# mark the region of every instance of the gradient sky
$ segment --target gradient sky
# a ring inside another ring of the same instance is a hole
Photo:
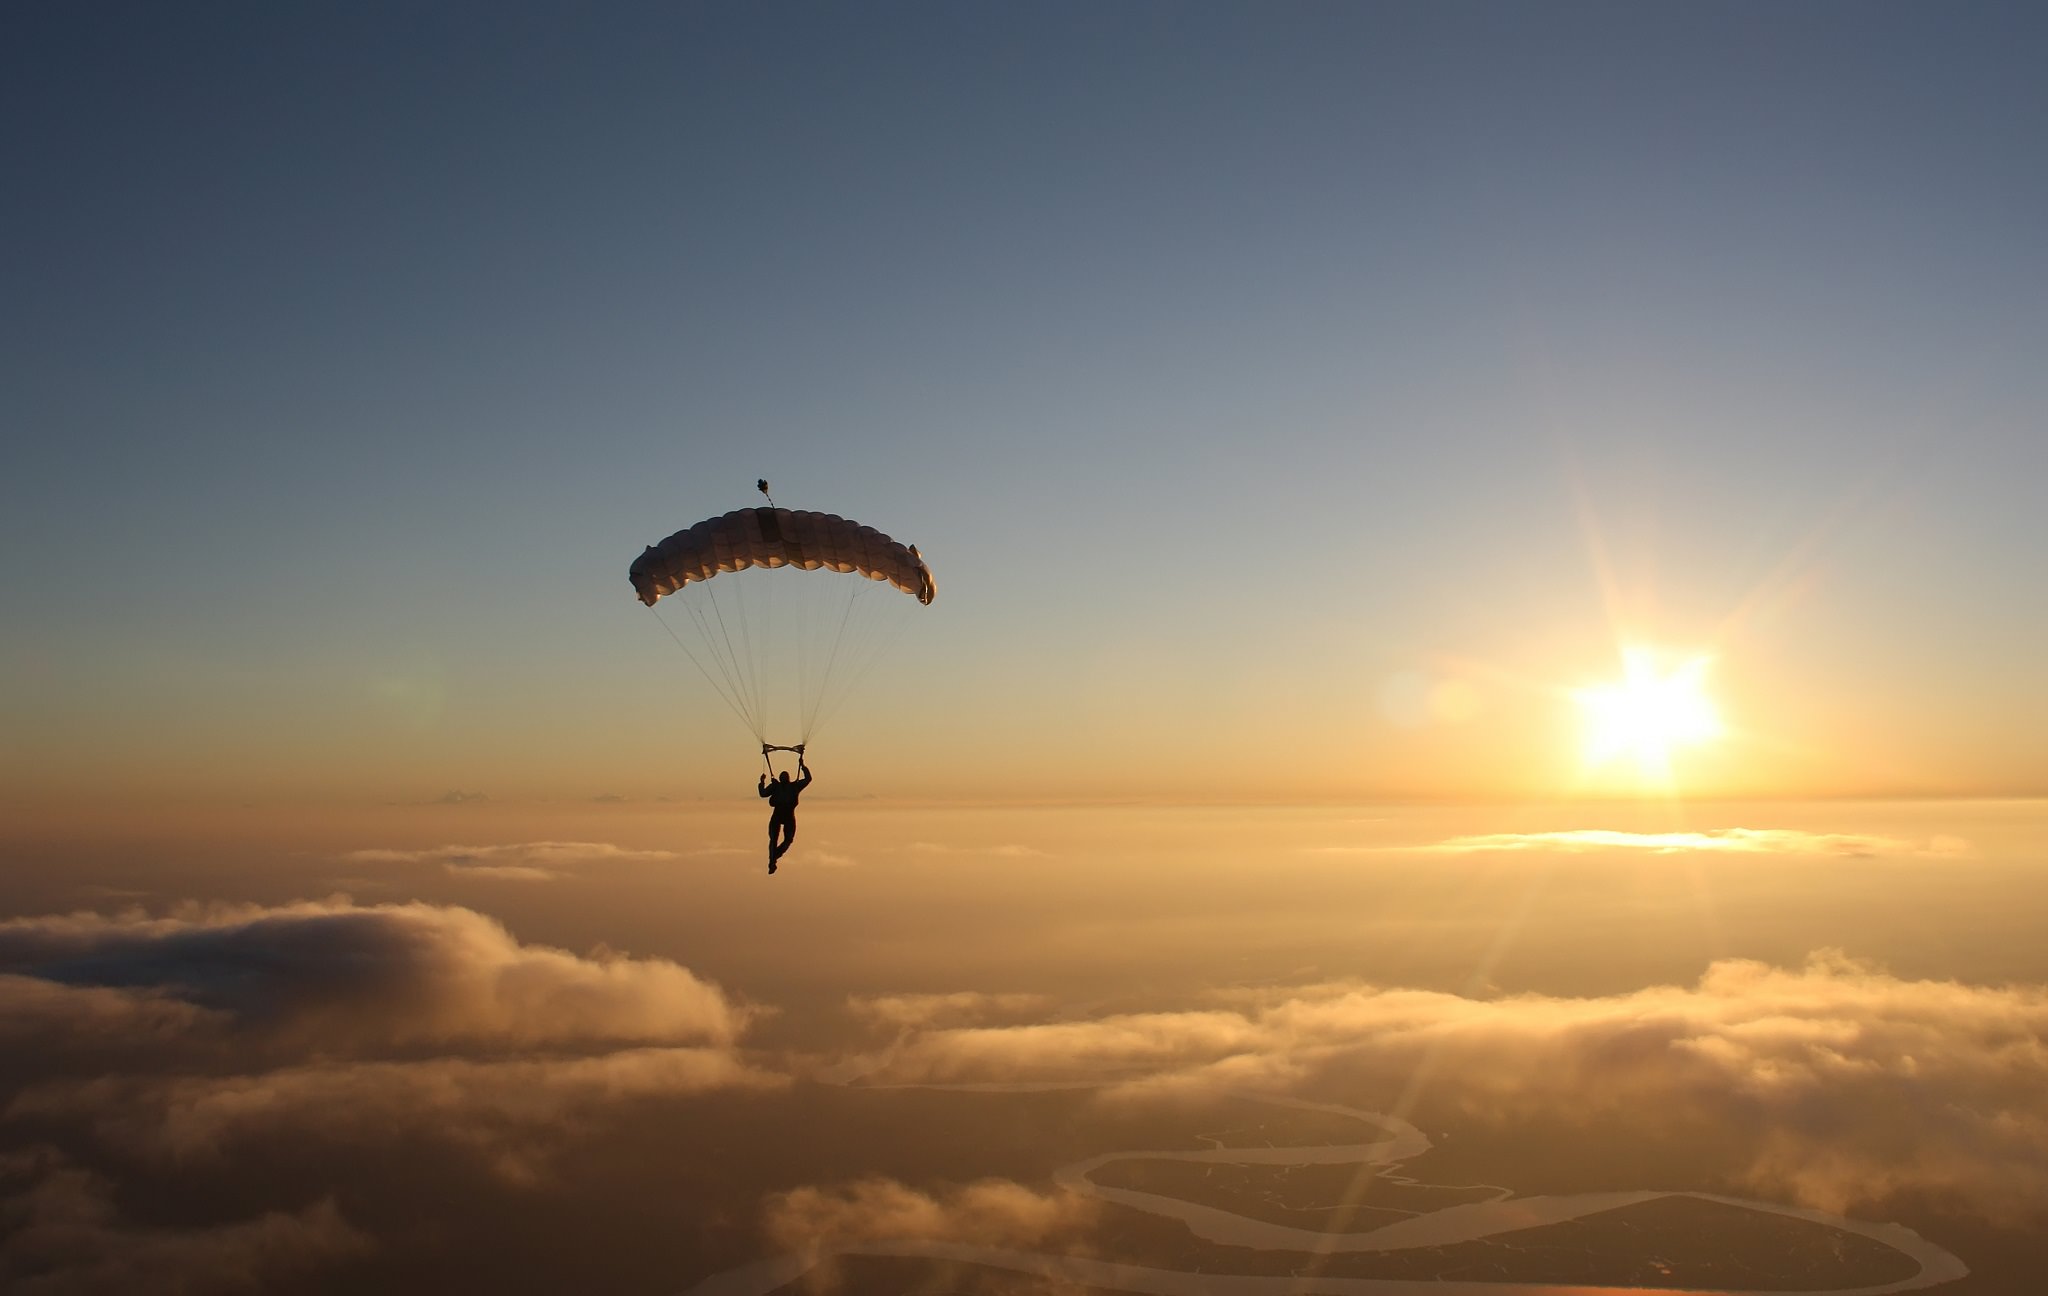
[[[0,249],[0,608],[0,775],[15,806],[388,800],[749,795],[751,745],[629,592],[624,569],[642,545],[776,482],[778,503],[846,513],[923,547],[943,591],[821,750],[837,792],[911,797],[1534,796],[1584,788],[1567,689],[1613,675],[1622,639],[1716,657],[1710,679],[1733,735],[1683,771],[1694,794],[2038,793],[2048,760],[2042,480],[2048,475],[2048,169],[2040,158],[2048,16],[2029,5],[520,5],[14,5],[0,22],[0,150],[10,191]],[[1445,718],[1403,700],[1449,683],[1465,701]]]

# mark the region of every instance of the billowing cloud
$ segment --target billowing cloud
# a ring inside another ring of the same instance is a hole
[[[917,1191],[889,1178],[873,1178],[834,1188],[804,1187],[772,1196],[766,1206],[765,1229],[779,1249],[804,1252],[823,1251],[868,1242],[908,1239],[999,1247],[1039,1246],[1091,1224],[1097,1208],[1091,1199],[1063,1189],[1041,1193],[1009,1180],[985,1179],[937,1194]]]
[[[423,904],[361,906],[343,897],[278,906],[189,906],[164,915],[76,913],[0,923],[0,1124],[62,1146],[80,1161],[53,1163],[50,1154],[0,1170],[0,1209],[10,1225],[0,1241],[0,1285],[11,1291],[206,1291],[286,1284],[295,1267],[325,1266],[371,1244],[328,1202],[304,1198],[270,1214],[169,1227],[127,1222],[107,1205],[128,1174],[163,1184],[202,1170],[221,1182],[289,1147],[294,1166],[354,1164],[384,1156],[409,1164],[425,1148],[461,1153],[436,1168],[524,1188],[543,1182],[561,1154],[651,1103],[784,1086],[788,1078],[748,1063],[736,1046],[754,1011],[673,961],[523,944],[493,919],[464,908]]]
[[[124,1219],[108,1179],[70,1164],[53,1151],[39,1150],[0,1157],[0,1217],[8,1221],[5,1246],[0,1248],[0,1286],[20,1296],[107,1296],[142,1291],[170,1293],[266,1289],[323,1264],[372,1250],[372,1239],[348,1224],[332,1199],[324,1199],[296,1211],[272,1211],[252,1218],[211,1226],[149,1227]]]
[[[419,903],[364,906],[340,898],[275,907],[232,906],[184,909],[167,916],[78,914],[0,921],[0,974],[0,1032],[34,1014],[60,986],[133,992],[123,1012],[164,1017],[181,1004],[212,1011],[246,1043],[317,1047],[324,1055],[367,1055],[424,1045],[535,1046],[602,1043],[728,1043],[743,1029],[748,1011],[673,961],[598,954],[586,957],[517,941],[500,923],[470,909]]]
[[[1947,835],[1920,842],[1865,834],[1818,833],[1789,829],[1734,828],[1650,833],[1602,829],[1587,829],[1460,836],[1421,846],[1332,846],[1311,848],[1311,854],[1370,854],[1417,851],[1453,854],[1534,851],[1578,853],[1613,851],[1661,853],[1706,852],[1852,856],[1865,857],[1887,855],[1942,856],[1967,853],[1969,843]]]
[[[1230,1007],[1007,1026],[950,1026],[912,1031],[867,1060],[870,1078],[881,1082],[1006,1083],[1109,1078],[1133,1093],[1181,1088],[1267,1088],[1332,1094],[1424,1092],[1432,1104],[1482,1123],[1564,1122],[1619,1126],[1653,1113],[1666,1129],[1688,1123],[1731,1148],[1733,1181],[1837,1213],[1908,1190],[1951,1195],[1994,1219],[2048,1219],[2048,1119],[2039,1115],[2039,1094],[2048,1090],[2048,986],[1982,986],[1903,978],[1826,951],[1795,970],[1735,959],[1713,964],[1697,984],[1586,998],[1531,995],[1479,1000],[1436,991],[1336,985]]]

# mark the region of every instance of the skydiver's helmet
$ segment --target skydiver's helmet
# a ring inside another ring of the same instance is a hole
[[[791,778],[789,771],[782,771],[779,776],[779,782],[787,784]]]

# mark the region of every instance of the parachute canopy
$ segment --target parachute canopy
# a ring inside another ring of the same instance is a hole
[[[779,508],[770,506],[741,509],[701,521],[647,548],[630,564],[629,577],[639,600],[652,610],[696,669],[762,744],[764,760],[771,750],[798,751],[885,654],[912,606],[931,603],[936,593],[932,574],[915,547],[900,544],[875,529],[833,514]],[[768,575],[774,568],[796,568],[795,573]]]
[[[651,606],[690,583],[753,567],[776,568],[785,566],[859,574],[889,584],[929,605],[935,596],[935,579],[915,547],[902,545],[873,528],[833,514],[773,507],[739,509],[698,523],[646,548],[630,567],[629,577],[641,603]]]

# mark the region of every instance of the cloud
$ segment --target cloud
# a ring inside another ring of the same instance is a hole
[[[1938,836],[1923,843],[1871,835],[1814,833],[1788,829],[1737,828],[1655,833],[1594,829],[1460,836],[1421,846],[1332,846],[1311,848],[1311,853],[1339,855],[1418,851],[1457,854],[1545,850],[1558,852],[1635,851],[1654,853],[1720,852],[1856,856],[1863,857],[1900,854],[1946,856],[1966,853],[1969,844],[1955,837]]]
[[[425,848],[366,848],[345,853],[341,859],[354,864],[438,864],[453,874],[515,880],[551,880],[562,876],[569,866],[593,863],[662,861],[677,858],[676,851],[628,848],[609,843],[545,840],[532,842],[483,845],[452,844]]]
[[[1026,845],[1013,843],[971,846],[962,846],[926,841],[918,841],[910,844],[907,849],[912,853],[926,855],[981,855],[1002,858],[1049,858],[1048,852]]]
[[[1097,1208],[1093,1200],[1063,1189],[1041,1194],[1009,1180],[986,1179],[935,1194],[916,1191],[893,1179],[873,1178],[830,1189],[803,1187],[771,1196],[765,1208],[765,1228],[771,1240],[782,1250],[816,1252],[867,1242],[908,1239],[988,1246],[1043,1246],[1056,1237],[1077,1231],[1093,1221]]]
[[[2048,1090],[2048,986],[1983,986],[1896,977],[1832,951],[1792,970],[1739,959],[1714,963],[1696,985],[1586,998],[1532,995],[1480,1000],[1437,991],[1336,985],[1236,1007],[1006,1026],[943,1026],[914,1030],[866,1060],[869,1080],[888,1083],[995,1083],[1108,1078],[1130,1093],[1255,1088],[1334,1094],[1418,1092],[1443,1113],[1504,1127],[1543,1122],[1635,1129],[1666,1138],[1689,1129],[1701,1144],[1726,1149],[1729,1182],[1840,1214],[1910,1191],[1946,1195],[1995,1220],[2048,1221],[2048,1124],[2037,1095]]]
[[[874,1058],[869,1079],[887,1083],[1004,1083],[1119,1078],[1181,1071],[1284,1043],[1257,1021],[1237,1012],[1221,1011],[1123,1014],[1100,1019],[1005,1026],[946,1026],[913,1035]]]
[[[182,1164],[198,1157],[222,1157],[242,1146],[263,1147],[284,1140],[354,1146],[370,1141],[409,1145],[425,1140],[468,1147],[505,1178],[526,1183],[536,1178],[555,1145],[534,1135],[564,1135],[564,1123],[580,1115],[587,1118],[634,1100],[693,1096],[717,1090],[777,1088],[785,1078],[750,1067],[726,1050],[703,1048],[639,1048],[586,1057],[314,1063],[234,1076],[107,1077],[79,1083],[31,1087],[8,1105],[8,1117],[81,1121],[103,1145]]]
[[[17,1056],[25,1049],[81,1051],[104,1046],[127,1050],[181,1039],[220,1023],[221,1015],[198,1005],[157,992],[89,986],[72,986],[24,975],[0,974],[0,1053]]]
[[[459,865],[451,863],[445,866],[447,872],[458,876],[477,877],[505,881],[555,881],[567,875],[561,872],[527,865]]]
[[[478,791],[451,789],[429,803],[449,805],[481,803],[489,802],[491,799],[488,794]]]
[[[373,1250],[373,1240],[347,1223],[332,1199],[323,1199],[296,1212],[272,1211],[253,1218],[212,1226],[148,1227],[126,1220],[117,1204],[114,1184],[100,1176],[68,1164],[58,1153],[42,1150],[0,1157],[0,1216],[10,1223],[0,1254],[0,1286],[20,1296],[91,1296],[145,1291],[173,1293],[267,1288],[319,1266]]]
[[[847,999],[849,1012],[879,1027],[899,1029],[978,1023],[992,1017],[1012,1018],[1046,1010],[1052,1002],[1046,995],[1021,993],[997,994],[966,992],[856,996]]]

